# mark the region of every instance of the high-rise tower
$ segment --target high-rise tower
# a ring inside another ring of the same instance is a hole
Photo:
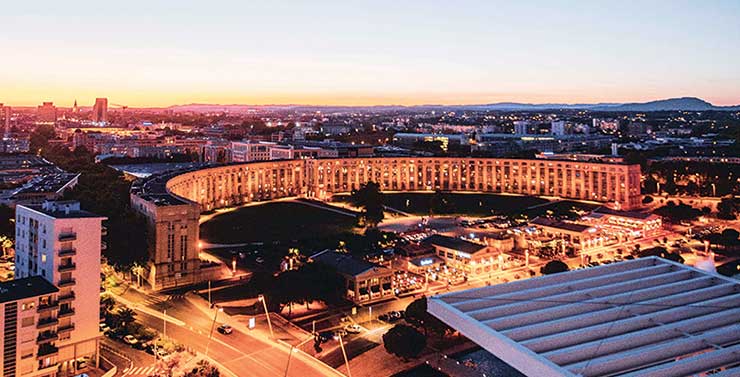
[[[92,121],[96,123],[107,123],[108,119],[107,116],[107,112],[108,102],[107,98],[97,98],[93,107],[92,117]]]

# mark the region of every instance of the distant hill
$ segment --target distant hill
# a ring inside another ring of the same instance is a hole
[[[536,111],[569,109],[611,112],[643,112],[666,111],[740,111],[740,105],[732,106],[715,106],[708,102],[695,97],[683,97],[651,101],[642,103],[607,103],[585,104],[570,104],[556,103],[538,104],[507,102],[484,104],[443,105],[433,104],[411,106],[393,105],[361,106],[327,106],[292,104],[277,105],[205,104],[192,104],[171,106],[167,109],[178,111],[209,112],[218,112],[225,111],[238,113],[262,109],[284,110],[289,109],[297,111],[319,109],[326,112],[348,110],[383,111],[418,110],[466,110],[489,111]]]
[[[722,107],[717,107],[708,102],[698,98],[692,97],[683,97],[681,98],[675,98],[653,101],[642,103],[628,103],[615,106],[604,107],[600,106],[593,107],[591,110],[598,111],[625,111],[629,112],[642,111],[646,112],[661,111],[697,111],[722,110]]]

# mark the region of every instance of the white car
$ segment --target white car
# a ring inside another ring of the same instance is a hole
[[[357,324],[350,324],[346,326],[345,325],[344,329],[347,333],[354,334],[358,334],[362,331],[362,327]]]
[[[124,342],[130,345],[134,345],[138,343],[138,339],[134,337],[135,336],[128,334],[130,335],[126,335],[123,339]]]

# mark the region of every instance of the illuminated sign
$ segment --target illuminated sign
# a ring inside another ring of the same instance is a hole
[[[425,266],[433,264],[433,262],[434,262],[432,258],[427,258],[420,260],[420,266]]]

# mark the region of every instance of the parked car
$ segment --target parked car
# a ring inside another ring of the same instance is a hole
[[[390,317],[391,319],[390,313],[383,313],[378,316],[378,319],[385,322],[390,322]]]
[[[130,345],[134,345],[138,343],[138,339],[132,335],[130,334],[125,336],[124,335],[123,340],[124,342]]]
[[[346,326],[345,325],[344,329],[347,333],[352,334],[356,334],[360,333],[362,329],[359,325],[355,324],[350,324]]]
[[[334,339],[338,339],[340,335],[341,336],[343,337],[347,335],[348,333],[346,330],[342,329],[338,329],[334,331],[333,335]]]
[[[317,337],[319,341],[319,342],[323,343],[326,342],[334,337],[334,332],[332,331],[325,331],[318,333]]]
[[[233,332],[233,328],[229,325],[227,324],[223,324],[218,327],[218,332],[225,335],[231,334]]]
[[[105,333],[109,332],[111,330],[109,326],[105,323],[100,323],[99,326],[100,332]]]

